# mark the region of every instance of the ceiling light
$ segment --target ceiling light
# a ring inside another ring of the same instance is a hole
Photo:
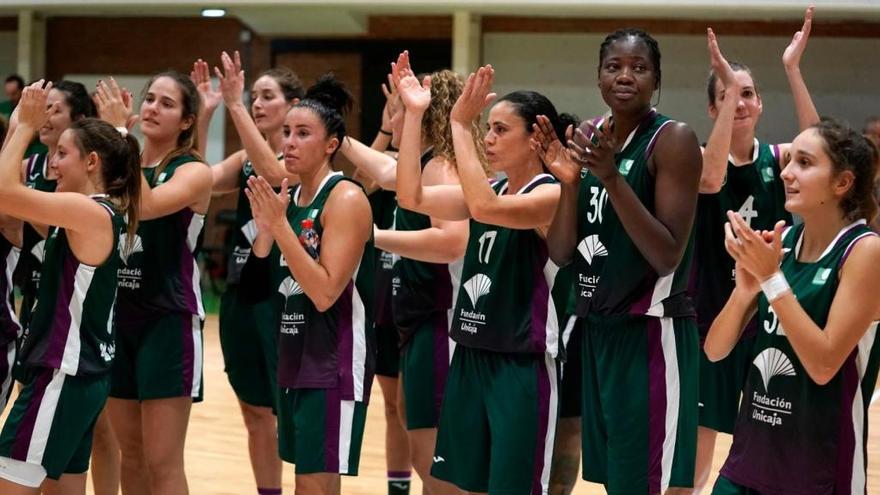
[[[225,9],[219,8],[206,8],[201,10],[201,15],[204,17],[224,17],[226,13]]]

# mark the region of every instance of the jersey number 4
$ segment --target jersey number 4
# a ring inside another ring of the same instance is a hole
[[[753,226],[752,225],[752,219],[758,217],[758,213],[754,206],[754,196],[750,195],[745,201],[742,205],[738,211],[738,214],[745,220],[749,227]]]

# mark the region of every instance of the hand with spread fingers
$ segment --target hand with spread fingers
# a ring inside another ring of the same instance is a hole
[[[250,202],[253,216],[259,230],[269,232],[279,226],[286,224],[287,220],[287,208],[290,202],[290,196],[288,190],[288,178],[282,180],[280,191],[276,193],[266,179],[260,176],[249,177],[245,193]]]
[[[211,80],[209,67],[208,63],[201,59],[199,59],[193,63],[193,68],[190,74],[190,78],[195,85],[200,96],[202,105],[202,110],[206,112],[213,112],[223,100],[223,95],[219,88],[214,88]]]
[[[393,107],[397,97],[394,86],[390,82],[390,75],[388,84],[384,83],[381,84],[381,90],[385,98],[381,119],[380,129],[386,130],[391,129],[391,119],[393,115]]]
[[[224,67],[222,72],[216,65],[214,69],[216,77],[219,79],[219,87],[224,102],[228,107],[235,104],[242,104],[242,95],[244,91],[245,77],[239,52],[234,52],[234,56],[230,56],[225,50],[221,55],[221,65]]]
[[[93,99],[97,109],[99,117],[115,127],[124,127],[128,128],[133,112],[133,107],[131,95],[127,91],[120,87],[116,81],[111,77],[108,82],[104,80],[99,80],[96,89]]]
[[[568,150],[559,139],[549,119],[542,114],[536,117],[537,123],[533,125],[533,132],[530,142],[532,147],[538,154],[543,163],[560,182],[571,185],[579,182],[581,177],[581,166],[574,161]],[[571,140],[574,130],[572,125],[566,129],[566,141]]]
[[[805,12],[804,22],[802,28],[794,34],[790,43],[783,53],[783,65],[787,68],[792,68],[799,67],[801,59],[806,49],[811,29],[813,16],[815,9],[814,5],[810,5]]]
[[[737,266],[748,272],[759,282],[764,281],[778,271],[782,258],[782,233],[785,227],[785,221],[777,222],[773,231],[767,231],[761,232],[752,230],[741,216],[737,212],[727,211],[728,221],[725,225],[725,247],[727,251],[736,262]]]
[[[739,91],[732,91],[740,86],[732,68],[721,52],[716,36],[712,28],[707,28],[707,37],[708,49],[710,57],[710,64],[713,72],[722,83],[725,89],[725,94],[732,94],[736,95]]]
[[[568,146],[572,157],[576,163],[585,168],[604,184],[618,173],[614,157],[616,149],[616,141],[607,125],[600,129],[590,121],[585,121],[579,128],[574,131],[573,139],[569,139]],[[591,133],[593,139],[588,138],[584,131],[585,127]]]
[[[407,52],[403,52],[400,57],[407,56],[404,63],[398,63],[392,64],[392,75],[396,88],[397,92],[407,111],[414,112],[424,112],[430,106],[431,100],[431,81],[430,76],[426,76],[422,82],[420,83],[409,65]]]
[[[453,107],[450,116],[451,121],[470,126],[472,122],[479,118],[484,109],[495,99],[497,95],[491,91],[494,80],[494,70],[491,65],[487,65],[478,69],[476,73],[471,73],[468,77],[463,90]]]
[[[23,128],[26,128],[32,131],[38,130],[45,125],[48,119],[49,115],[59,110],[59,102],[54,103],[51,108],[47,108],[47,100],[49,91],[52,87],[52,82],[46,82],[44,87],[44,80],[41,79],[24,88],[21,98],[17,107],[18,115],[18,125]]]

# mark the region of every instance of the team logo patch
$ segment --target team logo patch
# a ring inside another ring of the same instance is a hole
[[[818,270],[813,279],[811,284],[818,285],[824,285],[830,277],[831,272],[831,268],[823,268]]]
[[[777,376],[796,376],[794,366],[784,352],[775,348],[767,348],[758,355],[752,363],[758,370],[761,376],[765,392],[767,391],[771,379]]]
[[[762,172],[762,178],[764,182],[771,182],[775,179],[775,174],[772,168],[770,167],[765,167]]]
[[[619,167],[619,171],[625,178],[629,173],[635,161],[631,159],[622,159]]]
[[[291,277],[287,277],[279,286],[278,291],[285,299],[290,297],[294,295],[300,295],[304,293],[303,289],[301,287],[296,280]]]
[[[606,248],[599,239],[599,236],[594,234],[583,239],[578,246],[578,250],[584,258],[590,265],[596,257],[604,256],[608,256],[608,252]]]
[[[136,253],[143,252],[143,246],[142,239],[139,235],[135,235],[133,240],[130,246],[128,246],[127,238],[127,234],[121,233],[119,237],[118,248],[119,255],[124,264],[128,265],[128,260],[130,256]]]
[[[157,185],[164,183],[167,177],[167,172],[162,172],[158,177],[157,181]]]
[[[490,291],[492,281],[484,274],[476,274],[464,284],[464,288],[470,299],[473,308],[475,308],[478,301],[481,297],[487,295]]]

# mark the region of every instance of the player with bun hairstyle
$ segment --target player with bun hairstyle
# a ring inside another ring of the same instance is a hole
[[[300,176],[300,183],[290,192],[284,179],[277,194],[264,177],[250,178],[247,191],[258,230],[252,255],[242,274],[243,293],[257,300],[271,298],[276,306],[279,324],[278,405],[279,450],[281,458],[296,465],[296,493],[327,494],[340,493],[340,474],[357,475],[368,400],[375,363],[375,344],[371,319],[373,266],[372,221],[368,200],[361,186],[331,169],[332,161],[345,137],[344,114],[352,105],[351,95],[339,80],[325,74],[288,113],[284,123],[284,156],[286,171]]]

